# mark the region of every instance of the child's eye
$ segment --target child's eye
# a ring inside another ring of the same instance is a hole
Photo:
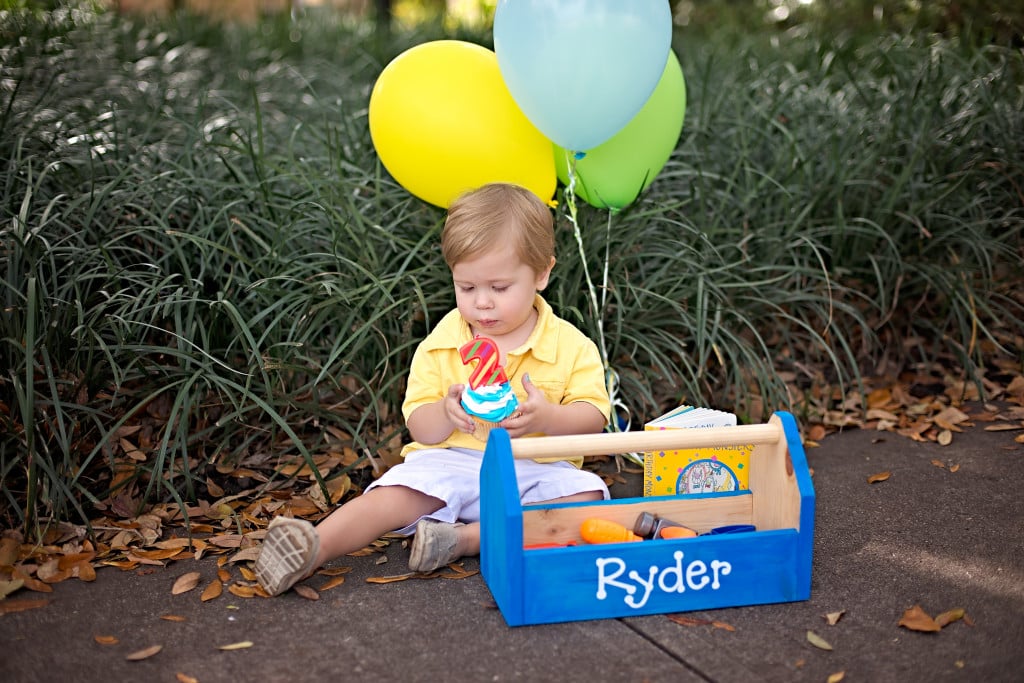
[[[507,291],[509,287],[506,285],[502,286],[496,286],[493,288],[495,292],[501,293]]]
[[[459,286],[459,290],[462,292],[467,293],[472,292],[474,288],[471,286]]]

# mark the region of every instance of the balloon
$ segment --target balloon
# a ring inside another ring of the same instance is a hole
[[[675,53],[671,53],[655,90],[638,114],[621,130],[610,139],[585,154],[583,158],[575,160],[575,193],[594,207],[620,209],[633,202],[642,191],[651,183],[667,162],[676,146],[683,126],[686,104],[686,91],[684,77]],[[555,145],[555,162],[558,175],[563,184],[569,185],[569,164],[573,163],[572,154]]]
[[[668,0],[499,0],[494,19],[494,45],[503,78],[521,110],[552,142],[575,151],[589,151],[615,134],[639,111],[654,89],[663,70],[670,50],[672,27],[671,13]]]
[[[429,42],[410,48],[391,61],[378,77],[370,96],[368,117],[371,139],[385,168],[408,192],[443,209],[462,192],[493,182],[508,182],[524,186],[547,203],[554,193],[556,179],[550,141],[534,127],[518,107],[502,80],[495,53],[483,47],[463,41],[443,40]]]

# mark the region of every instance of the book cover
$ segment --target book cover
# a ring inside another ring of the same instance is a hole
[[[748,490],[749,455],[752,447],[740,445],[659,451],[644,453],[644,496],[683,495]],[[649,430],[735,426],[737,422],[735,414],[711,409],[683,405],[647,423],[644,430]]]

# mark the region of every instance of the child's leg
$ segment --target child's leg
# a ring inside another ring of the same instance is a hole
[[[314,528],[308,521],[278,517],[271,522],[255,566],[257,578],[266,591],[272,595],[278,595],[305,578],[324,563],[347,553],[361,549],[387,532],[406,527],[420,517],[442,507],[442,501],[404,486],[378,486],[343,505]]]
[[[441,500],[406,487],[396,486],[378,486],[351,500],[318,524],[316,529],[320,542],[315,566],[319,566],[338,557],[363,548],[386,533],[408,526],[422,516],[440,509],[444,505]]]

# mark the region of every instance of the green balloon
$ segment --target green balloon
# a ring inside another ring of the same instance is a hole
[[[607,141],[588,151],[582,158],[576,159],[562,147],[554,145],[556,171],[562,183],[569,186],[569,166],[575,161],[575,194],[596,208],[621,209],[633,202],[655,178],[667,162],[676,146],[682,130],[686,105],[686,87],[680,64],[674,52],[670,51],[663,73],[654,91],[640,111],[617,133]]]

